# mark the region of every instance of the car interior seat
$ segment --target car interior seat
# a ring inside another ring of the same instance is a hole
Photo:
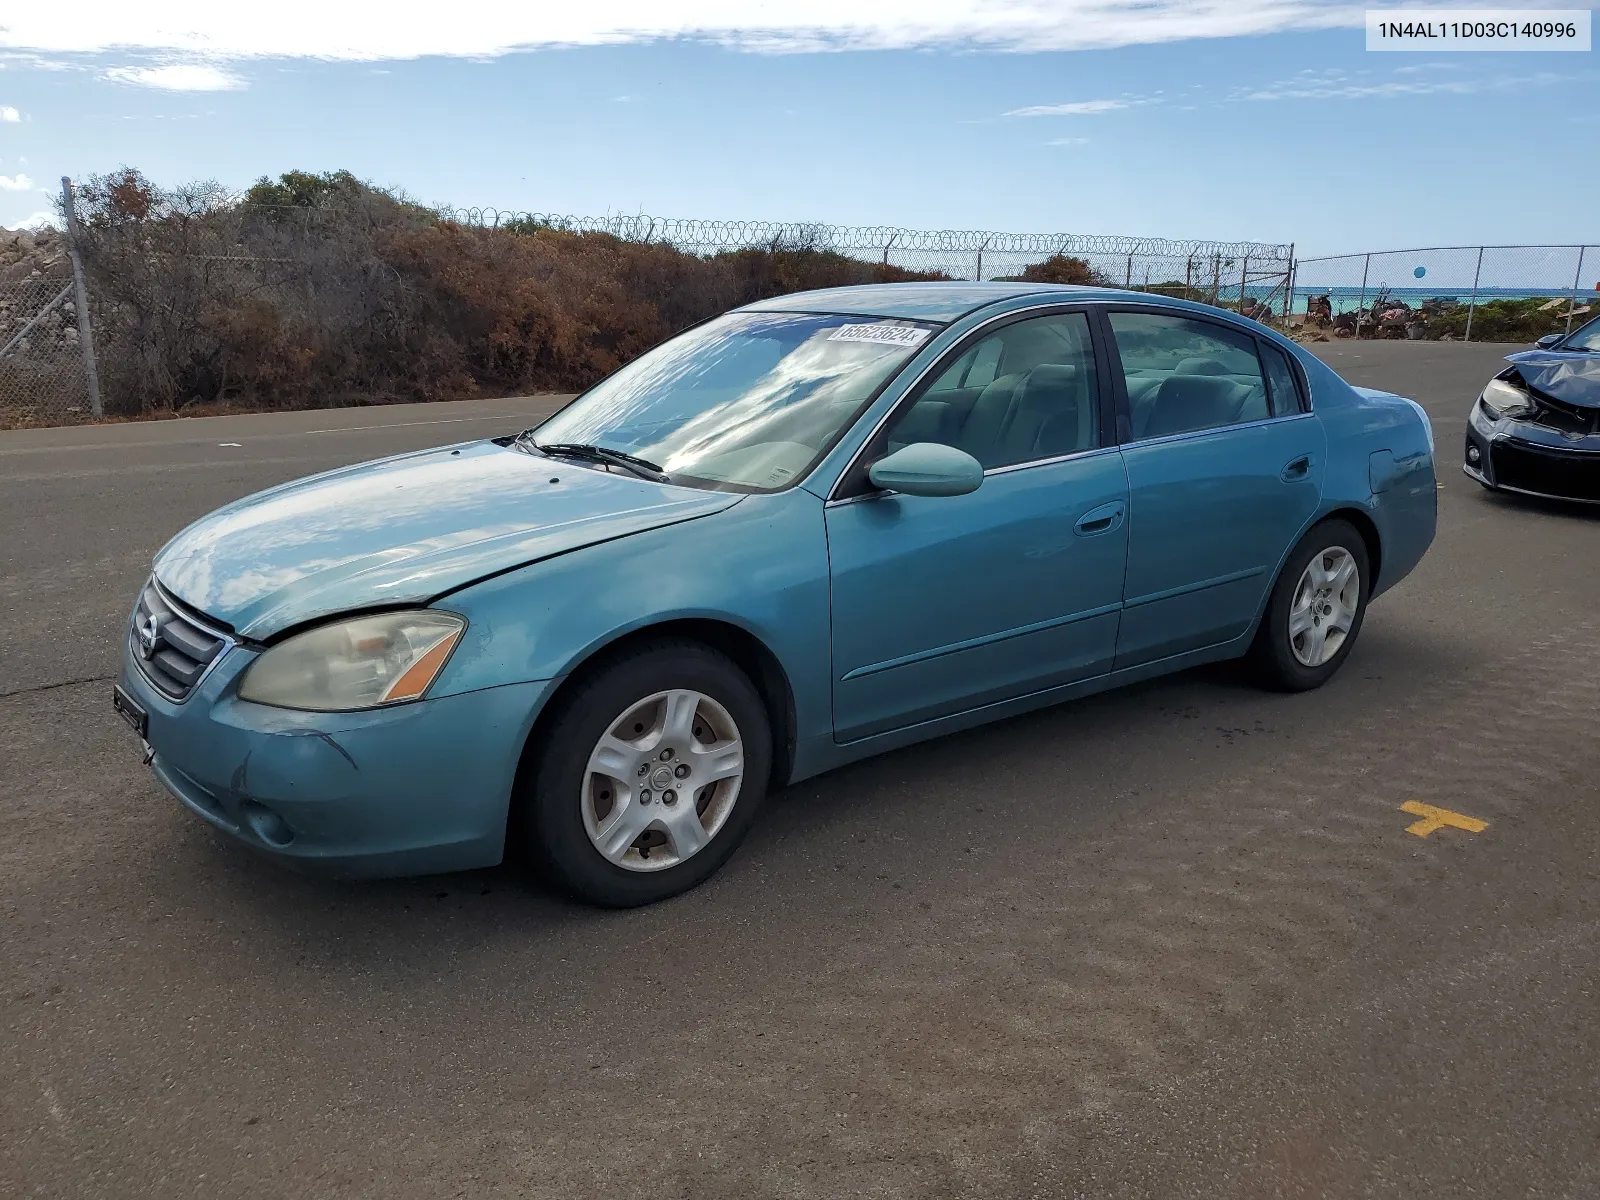
[[[1024,375],[1005,376],[991,384],[980,395],[955,444],[977,458],[986,468],[1070,453],[1089,446],[1093,415],[1087,380],[1074,365],[1046,363],[1034,367]]]
[[[1190,375],[1175,374],[1160,382],[1138,436],[1152,438],[1234,423],[1242,401],[1241,386],[1223,376],[1198,374]]]

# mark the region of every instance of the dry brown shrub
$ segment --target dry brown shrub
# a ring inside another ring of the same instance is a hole
[[[294,176],[292,189],[258,184],[259,195],[315,195],[315,205],[264,206],[229,202],[214,184],[164,191],[127,169],[91,180],[79,193],[85,223],[84,258],[89,273],[108,414],[132,416],[205,407],[297,408],[581,389],[688,325],[744,303],[797,290],[870,282],[942,278],[869,263],[797,243],[697,257],[666,245],[546,228],[486,229],[455,224],[401,198],[346,178]]]

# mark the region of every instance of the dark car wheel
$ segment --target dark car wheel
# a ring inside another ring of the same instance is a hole
[[[727,862],[753,823],[765,792],[772,758],[769,717],[757,689],[730,659],[700,643],[672,640],[644,644],[602,664],[565,696],[537,742],[535,766],[523,786],[520,828],[536,863],[565,890],[582,900],[605,907],[628,907],[655,902],[700,884]]]
[[[1272,590],[1250,656],[1264,684],[1285,691],[1302,691],[1321,686],[1340,668],[1360,633],[1371,580],[1366,544],[1358,532],[1345,521],[1334,519],[1323,522],[1310,531],[1289,556]]]

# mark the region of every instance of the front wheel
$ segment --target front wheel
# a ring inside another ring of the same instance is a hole
[[[609,908],[653,903],[701,883],[725,863],[750,827],[765,793],[770,766],[771,732],[764,703],[746,676],[726,656],[695,642],[665,641],[642,646],[597,668],[566,697],[539,742],[537,766],[521,802],[534,858],[559,885],[582,900]]]
[[[1301,691],[1322,686],[1339,668],[1351,650],[1363,622],[1370,583],[1369,561],[1364,540],[1349,523],[1335,519],[1323,522],[1311,530],[1291,554],[1272,590],[1250,655],[1263,683],[1280,690]]]

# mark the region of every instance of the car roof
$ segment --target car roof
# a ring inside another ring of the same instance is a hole
[[[824,312],[949,322],[988,305],[1023,296],[1060,293],[1062,299],[1130,297],[1146,301],[1164,298],[1098,287],[1016,282],[911,282],[852,286],[793,293],[746,305],[742,311]]]

